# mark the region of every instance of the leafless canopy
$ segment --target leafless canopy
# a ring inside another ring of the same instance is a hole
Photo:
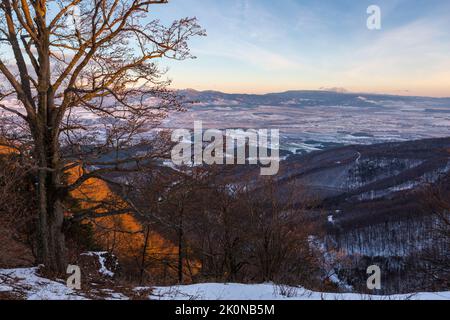
[[[129,134],[164,117],[168,109],[178,107],[174,95],[166,90],[168,83],[162,76],[164,72],[154,62],[156,58],[185,59],[191,57],[186,42],[190,36],[204,34],[194,19],[182,19],[165,28],[158,20],[148,21],[151,5],[168,2],[163,0],[151,1],[98,0],[46,1],[1,0],[0,17],[1,48],[0,69],[2,77],[1,100],[9,97],[17,99],[14,105],[4,103],[0,105],[2,109],[28,122],[31,136],[36,137],[42,134],[38,121],[45,121],[47,128],[52,128],[52,137],[62,137],[65,142],[78,142],[84,136],[80,133],[88,128],[77,119],[76,108],[83,109],[102,119],[105,132],[118,134],[119,126],[126,127]],[[46,98],[47,104],[39,103]]]
[[[2,112],[2,130],[6,133],[10,146],[29,150],[36,162],[39,187],[40,229],[44,238],[48,228],[58,230],[59,226],[49,226],[53,222],[61,224],[61,194],[78,186],[89,177],[98,175],[104,171],[90,172],[70,186],[65,184],[61,174],[75,164],[85,168],[93,158],[86,156],[83,146],[90,144],[103,149],[119,149],[139,141],[144,131],[165,117],[169,110],[180,108],[176,95],[167,89],[168,82],[164,77],[164,71],[154,62],[160,58],[181,59],[192,58],[186,43],[190,37],[205,35],[195,18],[184,18],[166,26],[151,17],[156,4],[165,4],[168,0],[0,0],[0,108]],[[42,243],[43,256],[52,251],[51,247],[58,245]],[[92,126],[92,118],[96,119],[96,126]]]

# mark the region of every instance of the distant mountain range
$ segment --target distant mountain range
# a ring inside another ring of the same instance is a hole
[[[232,94],[215,91],[199,91],[191,89],[179,90],[179,93],[187,99],[203,104],[218,105],[222,105],[228,102],[232,105],[238,104],[255,105],[267,104],[270,105],[296,105],[303,106],[326,105],[338,105],[347,106],[357,105],[363,107],[371,107],[381,105],[385,101],[411,103],[426,103],[427,105],[431,103],[435,106],[450,107],[450,97],[446,98],[440,98],[413,96],[406,96],[364,93],[352,93],[341,90],[302,90],[289,91],[277,93],[259,94]]]

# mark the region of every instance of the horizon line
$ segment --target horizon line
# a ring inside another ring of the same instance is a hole
[[[336,88],[314,89],[290,89],[282,91],[267,91],[258,93],[254,92],[235,92],[225,91],[214,89],[206,89],[184,88],[174,88],[175,91],[184,91],[207,92],[214,92],[231,95],[260,95],[279,94],[293,92],[327,92],[339,94],[363,94],[368,95],[389,96],[419,98],[447,99],[450,99],[450,95],[448,96],[425,95],[415,94],[401,94],[374,92],[354,91],[346,90],[348,89],[337,88],[343,90],[332,90]]]

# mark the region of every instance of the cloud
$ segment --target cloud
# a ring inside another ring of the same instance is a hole
[[[294,58],[290,58],[279,52],[269,50],[248,42],[238,42],[231,45],[233,46],[222,50],[220,54],[226,57],[238,60],[247,64],[252,65],[267,70],[277,71],[286,70],[295,70],[301,68],[301,64],[297,62]]]
[[[215,12],[213,16],[208,18],[206,27],[209,35],[206,42],[197,51],[199,55],[207,55],[227,58],[259,68],[263,71],[286,70],[297,70],[302,66],[298,61],[298,55],[291,54],[287,47],[289,46],[289,27],[285,26],[281,17],[270,11],[270,7],[265,6],[261,1],[243,0],[229,1],[230,5],[223,9],[222,15]]]
[[[450,76],[448,67],[450,63],[450,44],[446,31],[449,27],[448,22],[441,19],[421,19],[388,31],[381,32],[378,38],[346,57],[343,62],[344,70],[341,75],[344,79],[352,81],[361,80],[367,84],[376,82],[396,85],[410,83],[418,84],[423,83],[443,85],[437,81],[446,80],[447,86],[450,86]],[[448,41],[442,41],[444,37]]]

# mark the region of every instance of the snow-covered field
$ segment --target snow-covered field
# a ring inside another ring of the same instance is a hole
[[[203,103],[195,105],[185,113],[172,114],[165,122],[165,127],[176,128],[191,128],[194,121],[202,120],[205,128],[256,128],[279,129],[282,142],[291,144],[293,148],[309,151],[310,147],[317,147],[304,142],[320,142],[346,144],[368,144],[385,142],[415,140],[428,138],[445,137],[450,135],[450,98],[442,99],[377,95],[336,95],[330,98],[329,94],[321,92],[311,93],[299,92],[280,94],[280,100],[273,101],[271,96],[260,96],[254,95],[239,97],[233,100],[233,96],[225,95],[229,100],[206,96],[195,97]]]
[[[327,293],[315,292],[300,288],[274,285],[269,283],[248,285],[244,284],[205,283],[201,284],[168,287],[140,288],[135,288],[134,292],[153,290],[148,299],[154,300],[450,300],[450,292],[430,293],[414,293],[405,295],[375,296],[346,293]],[[19,268],[17,269],[0,269],[0,295],[7,293],[11,294],[18,298],[30,300],[88,300],[92,293],[88,294],[82,290],[78,291],[67,288],[63,280],[53,281],[36,275],[37,268]],[[131,298],[122,293],[109,290],[100,299],[126,300]]]

